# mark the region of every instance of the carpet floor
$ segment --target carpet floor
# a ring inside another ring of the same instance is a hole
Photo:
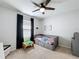
[[[56,51],[52,51],[37,45],[35,45],[34,48],[30,48],[23,50],[25,49],[20,49],[12,52],[5,58],[8,59],[79,59],[79,57],[73,56],[71,53],[69,49],[60,47],[57,48]]]

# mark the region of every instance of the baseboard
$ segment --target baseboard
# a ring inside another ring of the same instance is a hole
[[[15,51],[17,49],[15,47],[11,47],[11,51]]]
[[[59,44],[59,46],[71,49],[72,48],[65,45]]]

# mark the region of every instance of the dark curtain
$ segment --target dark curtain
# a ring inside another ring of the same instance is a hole
[[[34,18],[31,18],[31,41],[35,42],[34,39]]]
[[[17,46],[16,47],[17,49],[22,48],[23,36],[23,15],[17,14],[17,41],[16,39],[17,45],[16,43]]]

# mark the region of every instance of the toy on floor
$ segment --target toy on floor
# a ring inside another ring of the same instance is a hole
[[[34,47],[34,43],[29,39],[26,39],[23,43],[23,47],[24,49],[30,47]]]

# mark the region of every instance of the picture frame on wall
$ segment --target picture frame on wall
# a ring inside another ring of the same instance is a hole
[[[52,25],[49,25],[49,30],[52,31]]]
[[[46,25],[44,25],[44,29],[46,32]]]
[[[44,25],[44,31],[52,31],[53,29],[52,25]]]

